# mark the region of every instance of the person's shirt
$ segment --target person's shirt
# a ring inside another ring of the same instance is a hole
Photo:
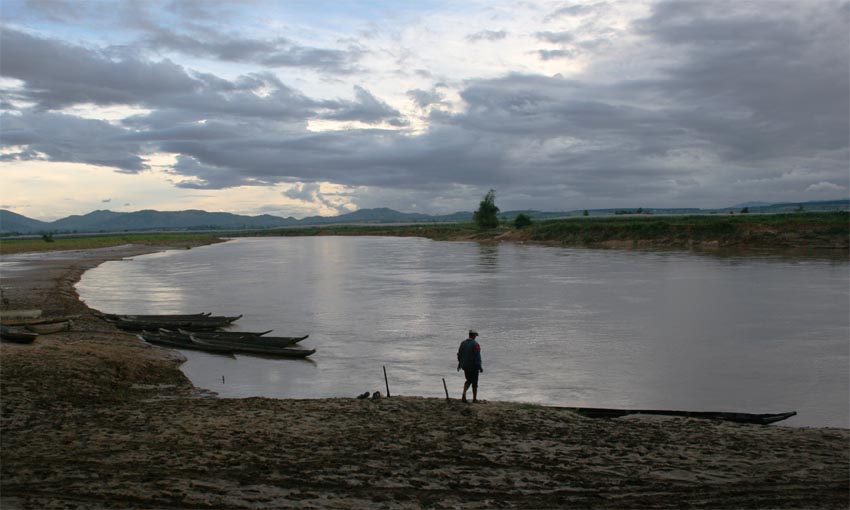
[[[466,370],[480,370],[482,367],[482,363],[480,350],[480,346],[476,340],[469,338],[461,342],[457,355],[460,367]]]

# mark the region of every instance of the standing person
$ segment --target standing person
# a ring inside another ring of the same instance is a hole
[[[478,333],[473,330],[469,330],[469,337],[460,344],[457,355],[458,363],[457,371],[464,370],[465,380],[463,391],[462,401],[467,402],[466,393],[470,386],[472,387],[473,399],[473,403],[477,402],[478,377],[479,373],[483,373],[480,346],[476,340]]]

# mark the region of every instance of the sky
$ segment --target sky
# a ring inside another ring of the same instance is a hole
[[[0,208],[45,221],[102,209],[115,211],[200,209],[250,215],[327,216],[376,207],[433,214],[473,210],[491,188],[502,211],[524,209],[555,211],[624,207],[724,207],[751,201],[794,202],[847,198],[850,183],[850,8],[847,1],[819,0],[602,1],[434,0],[400,1],[308,0],[274,1],[250,0],[0,0]]]

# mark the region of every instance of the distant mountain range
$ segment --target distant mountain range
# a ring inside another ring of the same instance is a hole
[[[83,215],[75,215],[51,222],[45,222],[26,217],[8,210],[0,210],[0,233],[6,234],[115,232],[153,230],[226,230],[257,229],[336,224],[362,224],[436,222],[466,222],[472,219],[472,212],[459,212],[448,215],[431,215],[416,213],[405,213],[386,208],[361,209],[351,213],[330,217],[316,216],[298,219],[292,217],[284,218],[270,215],[248,216],[217,212],[213,213],[200,210],[172,211],[145,210],[127,213],[99,210]],[[704,214],[738,212],[745,206],[751,213],[772,213],[798,210],[815,211],[850,209],[850,199],[812,202],[768,204],[756,202],[718,209],[679,208],[597,209],[586,211],[591,216],[628,213],[663,214]],[[514,219],[518,213],[525,213],[533,219],[546,219],[584,215],[584,210],[561,212],[524,211],[501,211],[499,216],[506,219]]]

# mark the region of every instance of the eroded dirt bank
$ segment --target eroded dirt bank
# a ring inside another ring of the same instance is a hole
[[[73,331],[45,336],[32,345],[0,344],[0,498],[1,508],[503,508],[847,508],[849,495],[850,433],[844,429],[810,429],[727,424],[688,419],[638,419],[590,420],[562,410],[511,403],[465,404],[412,397],[362,401],[354,399],[290,400],[213,398],[193,388],[179,370],[179,353],[147,345],[90,315],[72,288],[84,270],[106,260],[152,251],[150,247],[129,246],[52,256],[29,262],[31,271],[4,271],[2,285],[8,308],[43,308],[46,314],[82,314]]]

